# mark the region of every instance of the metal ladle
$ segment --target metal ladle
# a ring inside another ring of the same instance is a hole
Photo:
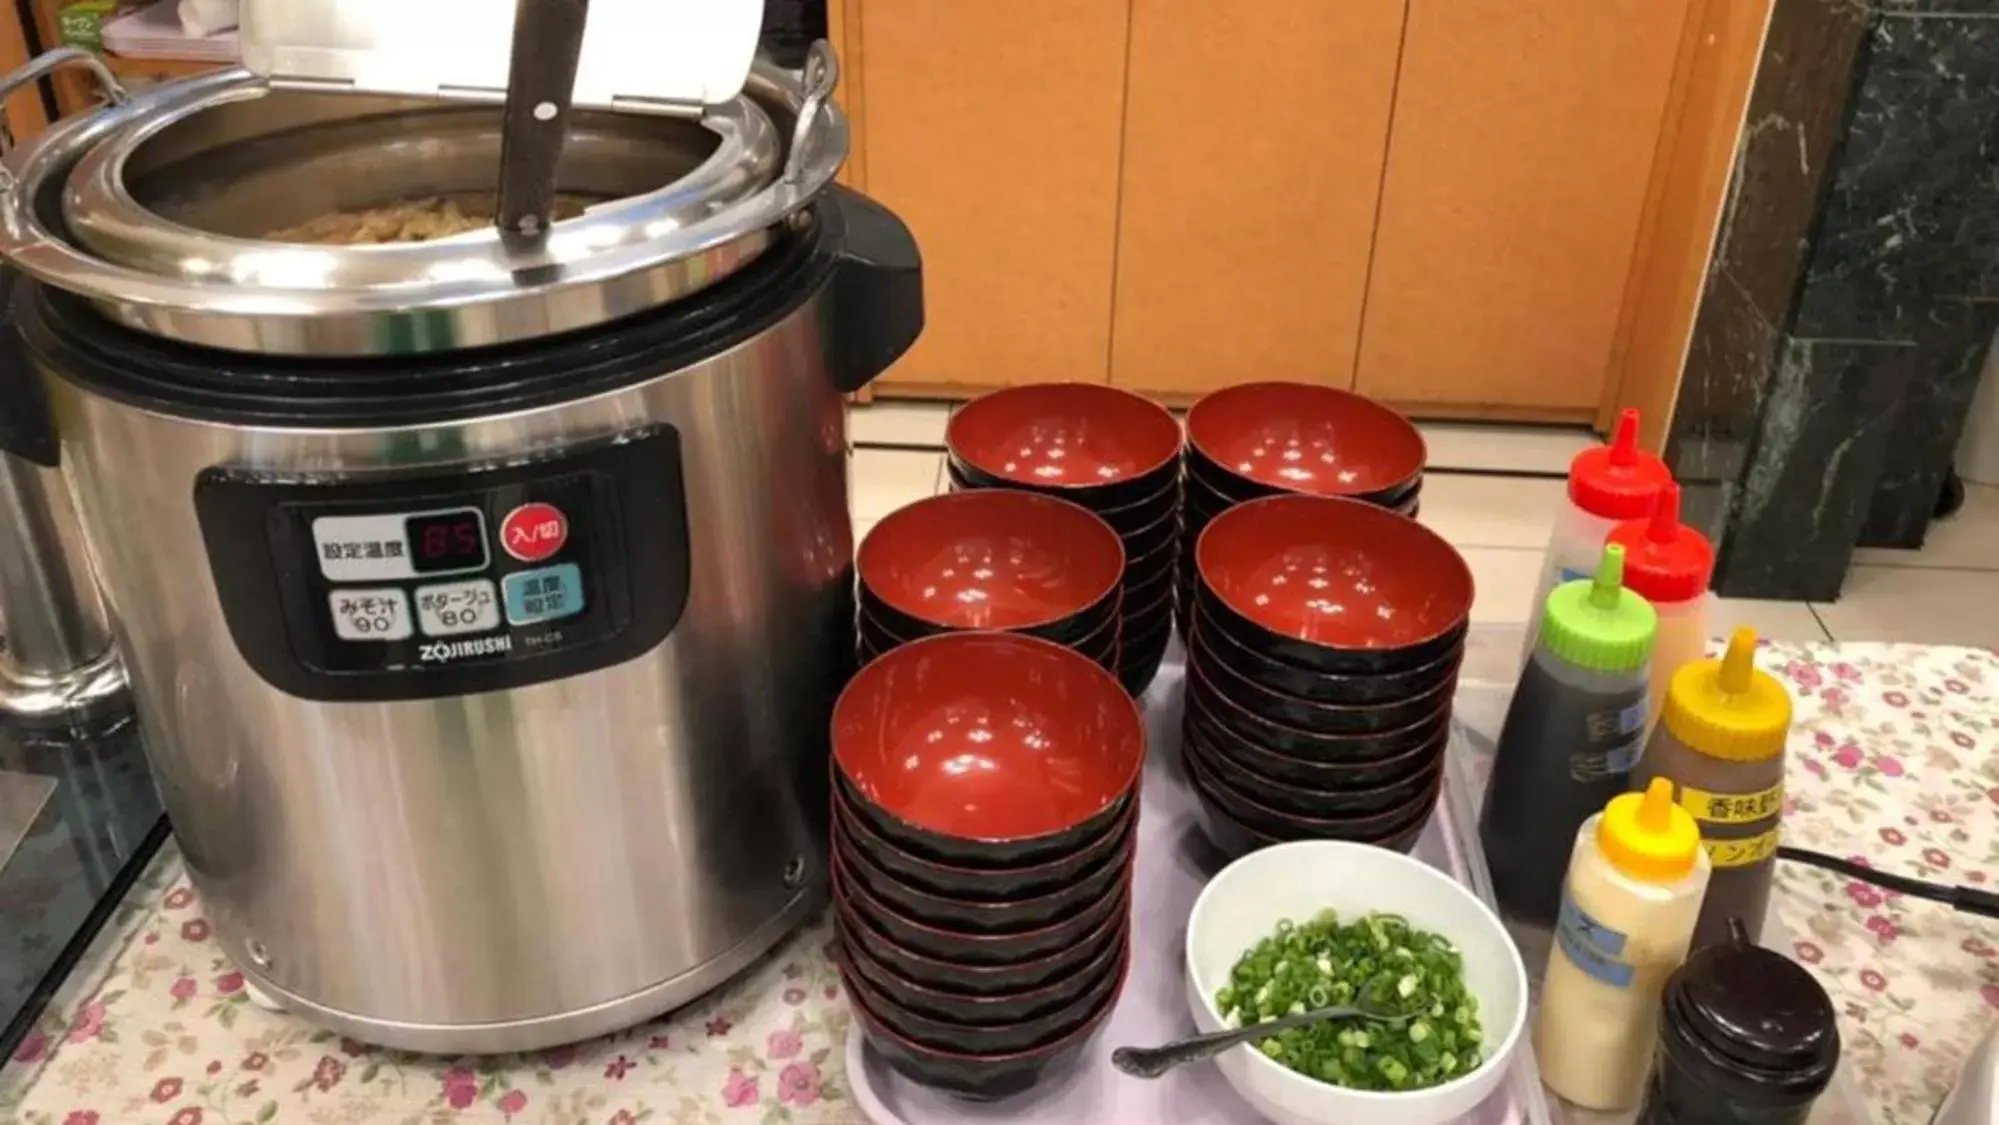
[[[505,238],[531,244],[541,242],[551,224],[556,197],[558,171],[568,129],[568,122],[588,15],[588,0],[517,0],[507,94],[503,112],[501,158],[496,224]]]
[[[1121,1072],[1139,1078],[1157,1078],[1179,1065],[1213,1057],[1235,1046],[1260,1040],[1284,1031],[1330,1020],[1363,1019],[1378,1023],[1401,1024],[1415,1017],[1416,1013],[1390,1014],[1354,1007],[1333,1006],[1282,1017],[1241,1028],[1198,1035],[1151,1048],[1119,1047],[1112,1053],[1112,1063]]]

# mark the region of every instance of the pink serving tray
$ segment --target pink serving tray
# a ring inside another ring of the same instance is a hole
[[[868,1046],[856,1020],[845,1044],[848,1078],[855,1102],[875,1125],[941,1125],[976,1122],[1041,1123],[1051,1125],[1251,1125],[1261,1119],[1210,1064],[1191,1064],[1151,1082],[1126,1076],[1111,1067],[1110,1051],[1123,1044],[1153,1045],[1196,1032],[1183,986],[1182,961],[1186,922],[1201,888],[1226,862],[1199,828],[1195,798],[1181,773],[1179,720],[1183,670],[1177,649],[1146,696],[1151,751],[1143,784],[1135,885],[1133,959],[1128,983],[1107,1025],[1073,1066],[1023,1096],[989,1103],[969,1102],[911,1083]],[[1447,792],[1413,854],[1491,896],[1475,834],[1464,834]],[[1527,1043],[1514,1061],[1514,1076],[1464,1125],[1555,1125]]]
[[[1224,862],[1203,835],[1179,763],[1182,656],[1176,644],[1145,700],[1152,751],[1144,781],[1134,913],[1134,958],[1130,978],[1108,1025],[1069,1072],[1016,1099],[984,1104],[967,1102],[914,1085],[868,1048],[856,1021],[846,1043],[847,1070],[855,1101],[874,1125],[942,1125],[998,1121],[1061,1125],[1255,1125],[1260,1119],[1211,1065],[1192,1064],[1152,1082],[1124,1077],[1108,1061],[1113,1047],[1129,1044],[1151,1045],[1194,1032],[1180,971],[1185,925],[1199,891]],[[1457,878],[1490,905],[1494,896],[1476,830],[1477,811],[1517,672],[1522,642],[1518,628],[1478,626],[1470,635],[1457,691],[1444,795],[1414,854]],[[1528,1043],[1522,1043],[1511,1080],[1461,1125],[1630,1125],[1636,1114],[1598,1114],[1577,1110],[1545,1093]],[[1809,1125],[1864,1125],[1868,1118],[1846,1067],[1814,1107]],[[1510,925],[1536,990],[1552,940],[1545,930]],[[1763,944],[1781,951],[1790,947],[1773,912]]]

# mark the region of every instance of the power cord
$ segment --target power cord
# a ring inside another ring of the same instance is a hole
[[[1999,894],[1968,886],[1949,886],[1882,872],[1848,860],[1803,848],[1779,846],[1778,858],[1831,871],[1890,891],[1947,905],[1958,911],[1987,918],[1999,919]]]

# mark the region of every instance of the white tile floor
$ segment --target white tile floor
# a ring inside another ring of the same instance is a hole
[[[1923,551],[1861,551],[1839,602],[1813,604],[1731,599],[1718,603],[1716,632],[1744,623],[1775,639],[1910,642],[1999,646],[1999,487],[1973,486],[1963,511],[1934,527]],[[1560,481],[1529,475],[1512,477],[1460,472],[1542,474],[1563,472],[1571,455],[1593,439],[1583,430],[1499,426],[1423,425],[1433,464],[1424,484],[1421,519],[1464,551],[1478,585],[1473,620],[1494,625],[1523,621],[1537,576],[1541,551],[1563,495]],[[858,535],[895,508],[944,488],[942,444],[949,406],[931,403],[879,402],[851,410],[853,443],[852,505]]]

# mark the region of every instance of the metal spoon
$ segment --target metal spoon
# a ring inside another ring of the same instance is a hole
[[[1406,1022],[1420,1013],[1391,1014],[1353,1007],[1335,1006],[1282,1017],[1241,1028],[1194,1036],[1151,1048],[1119,1047],[1112,1054],[1113,1065],[1122,1072],[1140,1078],[1157,1078],[1178,1065],[1212,1057],[1234,1046],[1259,1040],[1284,1031],[1328,1020],[1363,1019],[1380,1023],[1397,1024]]]

